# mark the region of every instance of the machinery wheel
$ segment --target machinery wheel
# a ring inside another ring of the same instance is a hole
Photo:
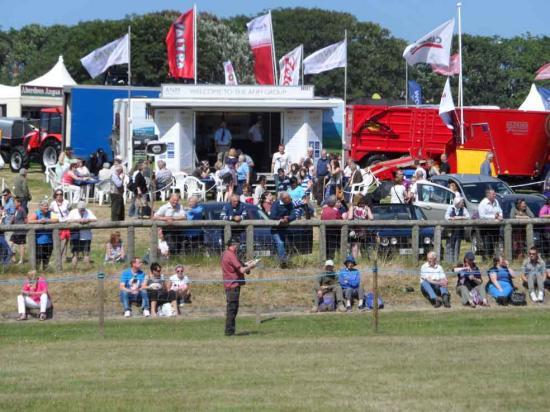
[[[29,156],[24,147],[22,146],[15,146],[11,151],[9,157],[9,162],[10,168],[12,172],[18,172],[22,168],[27,168],[29,164]]]
[[[44,142],[42,146],[40,156],[42,169],[44,172],[47,166],[54,166],[57,162],[59,154],[61,150],[61,144],[55,140],[50,139]]]
[[[384,155],[372,155],[367,158],[366,163],[367,166],[371,166],[381,162],[382,161],[386,160],[386,156]]]

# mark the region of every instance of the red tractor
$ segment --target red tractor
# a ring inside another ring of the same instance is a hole
[[[13,172],[17,172],[22,168],[28,168],[30,161],[34,160],[38,162],[42,165],[42,170],[45,170],[47,166],[52,166],[56,164],[62,145],[62,125],[63,107],[55,107],[53,108],[45,108],[41,110],[39,129],[34,130],[20,139],[15,139],[11,141],[11,148],[9,152],[9,162],[10,168]]]

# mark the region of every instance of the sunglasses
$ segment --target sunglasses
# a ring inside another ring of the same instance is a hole
[[[61,196],[64,194],[62,193],[55,193],[55,196]]]

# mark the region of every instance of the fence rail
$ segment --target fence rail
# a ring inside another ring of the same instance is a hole
[[[335,250],[344,255],[350,252],[350,232],[370,229],[374,233],[379,229],[410,228],[410,247],[412,256],[418,259],[422,248],[421,239],[422,229],[433,228],[433,234],[430,248],[440,254],[442,250],[445,234],[456,229],[464,228],[466,233],[474,233],[476,230],[485,235],[490,233],[496,239],[501,239],[505,255],[512,256],[516,239],[516,234],[520,233],[525,249],[535,245],[535,232],[542,233],[548,237],[543,240],[544,247],[550,250],[550,219],[537,218],[533,219],[510,219],[502,221],[469,220],[451,221],[436,221],[432,220],[416,221],[399,220],[357,221],[323,221],[316,219],[295,221],[288,224],[288,233],[297,227],[317,229],[319,260],[323,261]],[[273,228],[280,227],[277,221],[261,220],[247,220],[240,223],[210,220],[167,222],[148,220],[128,220],[115,222],[102,221],[85,224],[69,223],[6,225],[0,227],[0,233],[11,232],[25,232],[27,236],[27,248],[30,267],[35,269],[37,260],[36,237],[38,232],[52,231],[52,262],[55,270],[62,271],[62,247],[58,232],[65,229],[76,230],[126,229],[126,254],[128,258],[136,257],[136,229],[150,229],[149,246],[151,260],[157,260],[158,228],[183,229],[203,228],[223,230],[223,239],[229,239],[235,232],[244,233],[243,239],[246,243],[246,254],[249,259],[254,255],[254,228]]]

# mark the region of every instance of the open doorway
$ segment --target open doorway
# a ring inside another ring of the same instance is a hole
[[[217,157],[214,144],[214,134],[224,120],[232,138],[231,146],[250,156],[254,160],[256,172],[270,172],[272,155],[276,150],[281,141],[281,114],[277,112],[196,112],[196,152],[198,160],[209,160],[211,164],[215,163]],[[249,130],[260,120],[260,130],[261,140],[255,143],[250,139]]]

